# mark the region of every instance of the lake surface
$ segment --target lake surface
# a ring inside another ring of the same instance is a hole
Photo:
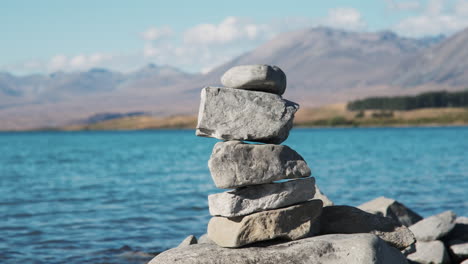
[[[215,139],[196,137],[193,131],[166,131],[109,132],[68,132],[0,133],[0,263],[145,263],[150,257],[146,253],[159,252],[176,245],[191,233],[198,237],[205,232],[208,219],[207,194],[219,192],[211,181],[207,164]],[[340,129],[294,129],[285,143],[300,153],[309,164],[319,186],[336,204],[358,205],[381,195],[397,199],[425,217],[450,209],[461,215],[468,216],[468,127],[453,127],[449,128],[362,128]]]

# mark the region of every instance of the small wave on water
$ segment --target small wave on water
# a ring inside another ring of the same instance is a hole
[[[134,264],[145,263],[158,253],[177,245],[187,236],[192,234],[198,237],[205,233],[209,217],[207,195],[223,191],[215,188],[209,173],[207,163],[216,140],[195,137],[193,131],[142,131],[134,132],[44,133],[0,134],[0,220],[0,263],[65,263],[69,264],[96,263]],[[428,216],[450,209],[461,215],[468,216],[467,192],[468,186],[468,140],[468,128],[402,128],[398,129],[295,129],[285,143],[301,154],[308,163],[319,186],[336,203],[356,206],[379,196],[395,198],[423,216]]]

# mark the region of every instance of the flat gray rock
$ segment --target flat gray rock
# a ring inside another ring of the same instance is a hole
[[[444,211],[446,212],[426,218],[409,227],[409,228],[413,233],[418,241],[432,241],[440,239],[447,235],[455,226],[455,222],[456,216],[454,212],[450,211]]]
[[[323,204],[324,207],[331,206],[335,205],[334,204],[333,201],[332,201],[321,191],[317,185],[315,185],[315,194],[313,199],[317,199],[322,200]]]
[[[463,260],[468,259],[468,241],[454,240],[455,241],[451,241],[447,244],[449,245],[449,249],[453,256],[455,256],[456,259],[460,261]]]
[[[446,264],[450,263],[449,257],[444,245],[441,241],[436,241],[426,242],[418,241],[415,245],[416,251],[408,255],[407,258],[412,261],[417,263],[424,264]]]
[[[226,88],[207,87],[202,90],[196,133],[197,136],[211,137],[223,140],[243,140],[279,144],[288,138],[290,129],[292,128],[294,115],[299,108],[298,104],[282,99],[279,95],[261,92]]]
[[[149,264],[236,264],[319,264],[403,264],[407,262],[404,256],[396,249],[388,245],[376,236],[369,234],[362,234],[342,235],[330,235],[314,237],[283,243],[280,243],[267,246],[264,245],[252,246],[236,249],[224,248],[211,244],[194,245],[185,249],[175,248],[164,252],[155,257]]]
[[[210,214],[214,216],[233,217],[238,216],[242,216],[253,213],[287,206],[313,199],[315,192],[315,178],[301,179],[278,183],[266,184],[250,186],[208,196],[208,201]]]
[[[296,240],[307,236],[318,231],[312,228],[318,226],[313,224],[321,213],[323,204],[319,199],[310,201],[284,208],[260,212],[245,216],[228,218],[222,217],[212,217],[208,224],[208,237],[220,246],[234,248],[257,242],[279,238],[290,240]]]
[[[389,217],[402,224],[408,227],[423,219],[422,217],[402,204],[395,200],[384,197],[378,197],[378,198],[358,206],[358,208],[367,212],[384,216],[385,217]]]
[[[221,78],[221,82],[224,86],[232,88],[250,90],[266,92],[281,95],[285,92],[286,86],[286,75],[279,67],[267,65],[240,65],[232,68],[225,72]]]
[[[261,144],[248,144],[238,141],[228,141],[226,142],[218,142],[214,147],[208,165],[212,177],[216,187],[228,189],[251,185],[270,183],[278,180],[296,178],[307,177],[311,175],[311,171],[304,159],[296,152],[287,146],[283,145]]]
[[[408,228],[394,221],[393,219],[368,213],[357,208],[349,206],[331,206],[327,207],[324,207],[320,219],[321,229],[320,234],[339,234],[370,233],[376,235],[393,246],[401,250],[406,248],[415,242],[415,238]]]
[[[191,235],[189,236],[182,241],[178,246],[178,247],[182,247],[189,246],[195,244],[197,244],[197,240],[195,236]]]

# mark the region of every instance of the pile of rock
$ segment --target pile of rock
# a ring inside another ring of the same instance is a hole
[[[457,219],[450,213],[443,214],[434,220],[424,219],[397,201],[381,197],[358,207],[344,206],[335,206],[317,187],[307,164],[299,154],[285,145],[279,145],[288,137],[298,105],[281,97],[286,88],[286,76],[278,67],[265,65],[235,66],[222,76],[223,87],[207,87],[202,90],[200,110],[196,135],[225,140],[215,145],[208,164],[215,185],[219,188],[232,190],[208,196],[209,211],[212,216],[205,234],[197,241],[193,235],[184,240],[179,247],[164,252],[153,259],[150,263],[302,263],[319,263],[326,264],[349,263],[363,264],[372,263],[394,264],[407,263],[407,258],[414,263],[449,263],[444,244],[450,247],[449,251],[456,264],[466,258],[466,225],[457,225],[456,221],[464,222],[466,218]],[[425,240],[450,239],[442,241],[442,254],[432,259],[427,257],[432,253],[441,251],[425,245]],[[427,230],[441,229],[435,233],[426,234]],[[242,141],[251,141],[259,143],[249,144]],[[414,245],[416,240],[413,231],[419,241]]]
[[[208,196],[210,214],[213,216],[208,225],[208,237],[218,245],[224,247],[239,247],[256,242],[278,238],[296,240],[318,232],[316,221],[321,212],[323,204],[321,200],[312,200],[315,193],[315,181],[307,164],[299,154],[285,145],[278,145],[287,139],[298,105],[281,97],[286,88],[286,76],[279,67],[264,65],[236,66],[226,72],[221,79],[224,87],[207,87],[202,90],[198,123],[196,133],[199,136],[211,137],[226,140],[215,145],[208,164],[213,181],[218,188],[233,190]],[[250,144],[241,142],[245,140],[266,144]],[[278,182],[287,179],[293,180]]]
[[[468,217],[456,217],[455,213],[451,211],[447,211],[424,219],[420,216],[397,201],[383,197],[380,197],[359,206],[359,208],[370,213],[384,216],[392,219],[408,227],[415,237],[417,241],[409,247],[404,249],[403,252],[407,258],[413,263],[430,264],[468,263]]]

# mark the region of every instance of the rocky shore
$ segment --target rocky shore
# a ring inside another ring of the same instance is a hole
[[[370,263],[393,264],[404,263],[427,264],[455,264],[459,263],[468,264],[468,217],[456,216],[451,210],[424,219],[401,203],[392,199],[380,197],[357,207],[330,205],[331,201],[325,195],[316,193],[313,199],[322,199],[324,203],[323,214],[319,217],[320,227],[320,234],[293,241],[281,239],[260,242],[239,248],[233,249],[221,247],[208,238],[206,234],[197,239],[193,236],[187,237],[178,247],[165,251],[154,258],[149,264],[163,263],[197,263],[212,264],[231,263],[236,264],[259,263],[294,263],[313,264]],[[407,243],[411,244],[405,247]]]
[[[198,239],[190,235],[176,248],[163,252],[151,260],[149,264],[184,263],[312,263],[332,264],[343,263],[382,263],[386,264],[413,263],[464,263],[468,257],[467,217],[457,217],[451,210],[425,219],[397,201],[383,197],[368,202],[358,207],[335,205],[317,187],[308,164],[297,152],[281,143],[287,139],[293,123],[294,115],[299,108],[298,104],[281,98],[286,89],[286,75],[277,66],[261,65],[245,65],[232,68],[223,75],[221,82],[227,87],[207,87],[202,90],[196,135],[224,140],[215,145],[208,164],[212,178],[216,187],[229,190],[221,193],[213,194],[208,197],[209,210],[212,217],[208,224],[207,233]]]

